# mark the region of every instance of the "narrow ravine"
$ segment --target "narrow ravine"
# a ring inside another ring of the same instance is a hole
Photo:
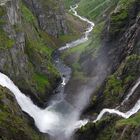
[[[73,13],[73,15],[88,23],[90,25],[89,26],[83,36],[79,39],[75,41],[69,43],[62,47],[57,51],[54,53],[54,57],[55,65],[60,73],[60,74],[62,78],[62,83],[58,86],[57,90],[58,92],[51,100],[49,106],[45,108],[47,109],[42,109],[35,105],[29,97],[25,96],[25,94],[21,92],[15,84],[5,75],[1,73],[0,74],[0,85],[7,88],[14,94],[16,99],[22,110],[32,117],[34,120],[36,125],[40,132],[44,133],[48,133],[50,135],[51,139],[60,140],[69,140],[75,129],[75,128],[79,128],[81,126],[86,124],[88,120],[81,121],[79,120],[80,116],[80,111],[72,105],[65,100],[65,95],[64,90],[65,86],[68,82],[71,76],[71,69],[65,65],[59,57],[59,51],[74,47],[78,45],[87,41],[91,31],[93,30],[94,24],[94,23],[85,18],[82,17],[77,14],[76,9],[77,7],[78,9],[78,5],[75,6],[70,8]]]
[[[126,119],[130,117],[136,113],[140,110],[140,99],[138,99],[138,100],[134,106],[133,108],[132,108],[128,111],[124,113],[116,109],[109,109],[107,108],[103,109],[97,117],[96,120],[92,121],[95,123],[101,119],[104,115],[105,113],[116,114]],[[133,94],[140,84],[140,78],[139,78],[136,83],[132,88],[126,97],[121,104],[121,105],[125,105],[124,104],[128,99],[129,101],[129,99]],[[118,106],[117,108],[119,108]]]
[[[89,36],[92,31],[94,27],[95,26],[93,22],[84,17],[82,17],[79,15],[78,14],[76,10],[78,7],[77,3],[74,7],[72,6],[71,6],[69,11],[73,13],[73,15],[80,19],[81,20],[86,22],[90,25],[89,26],[86,31],[85,31],[83,36],[79,39],[66,44],[66,45],[58,49],[61,51],[69,48],[70,48],[74,47],[85,42],[89,39]]]
[[[65,65],[61,59],[59,57],[58,52],[54,53],[54,58],[55,64],[61,75],[63,81],[62,82],[57,88],[58,92],[51,100],[49,106],[44,109],[40,108],[33,103],[32,100],[19,90],[17,86],[10,79],[10,78],[2,73],[0,73],[0,85],[7,88],[14,94],[17,101],[22,110],[31,116],[34,120],[36,125],[40,132],[49,134],[52,140],[70,140],[70,139],[74,132],[74,130],[79,128],[83,125],[87,124],[89,120],[80,120],[81,112],[81,110],[86,106],[82,106],[83,108],[79,110],[79,109],[74,106],[70,103],[65,100],[65,96],[67,96],[65,92],[65,86],[68,82],[71,76],[71,69]],[[75,41],[66,44],[66,46],[61,47],[58,51],[60,51],[74,47],[88,40],[90,34],[93,29],[94,25],[94,23],[83,17],[77,14],[76,9],[79,6],[77,5],[73,7],[72,6],[70,11],[72,11],[74,15],[82,20],[88,22],[89,26],[83,36],[79,39]],[[93,121],[94,123],[100,120],[106,112],[107,113],[116,114],[124,118],[128,118],[139,111],[140,107],[140,99],[139,99],[134,106],[128,111],[124,113],[116,109],[103,109],[97,117],[96,120]],[[138,80],[126,98],[122,103],[127,101],[129,99],[136,89],[140,84],[140,79],[138,79]],[[79,99],[81,102],[80,98]]]

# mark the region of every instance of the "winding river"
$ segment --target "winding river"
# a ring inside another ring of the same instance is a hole
[[[87,41],[91,31],[93,30],[94,24],[94,23],[85,18],[78,15],[76,11],[76,8],[78,8],[78,5],[77,5],[73,7],[71,5],[70,9],[73,13],[73,15],[88,23],[90,25],[89,26],[83,36],[79,39],[66,44],[66,46],[61,47],[59,50],[54,53],[54,57],[55,65],[59,71],[61,75],[62,79],[62,83],[58,86],[57,90],[58,92],[51,100],[49,106],[45,109],[40,108],[33,103],[32,100],[19,90],[17,86],[5,75],[2,73],[0,73],[0,85],[7,88],[14,94],[17,101],[22,110],[32,117],[34,119],[35,123],[40,132],[44,133],[48,133],[50,135],[51,139],[60,140],[69,140],[75,129],[75,128],[79,128],[80,126],[84,125],[88,122],[87,120],[83,120],[83,121],[79,120],[80,116],[80,111],[72,105],[65,100],[66,93],[65,95],[64,90],[66,84],[67,84],[71,76],[71,69],[63,63],[59,57],[59,51],[74,47],[78,45]]]
[[[63,81],[62,82],[58,87],[58,94],[51,99],[49,106],[45,109],[40,108],[33,103],[32,100],[19,90],[17,86],[5,75],[1,73],[0,74],[0,85],[7,88],[14,94],[17,101],[22,110],[27,113],[34,119],[35,123],[35,124],[40,131],[40,132],[49,134],[52,140],[69,140],[74,132],[74,130],[79,128],[83,125],[87,124],[89,120],[80,120],[81,111],[76,108],[71,104],[64,99],[66,95],[64,91],[65,87],[69,80],[71,75],[71,69],[64,64],[63,63],[59,58],[57,52],[54,56],[55,62],[55,64],[59,71],[61,75]],[[71,7],[71,10],[75,16],[88,23],[89,23],[89,28],[88,26],[87,30],[81,38],[77,40],[67,44],[59,49],[59,51],[60,51],[77,46],[77,45],[87,41],[90,34],[93,29],[94,25],[94,23],[85,18],[78,15],[75,9],[79,6],[77,4],[75,7]],[[123,117],[124,118],[128,118],[137,112],[140,108],[140,99],[139,99],[132,109],[125,113],[118,111],[120,110],[114,109],[103,109],[99,115],[98,115],[97,119],[92,122],[95,122],[101,119],[106,112],[114,114],[118,114],[118,115]],[[136,89],[140,84],[140,79],[138,79],[138,80],[126,98],[124,102],[129,99]]]

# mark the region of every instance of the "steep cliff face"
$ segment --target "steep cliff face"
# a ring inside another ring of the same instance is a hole
[[[1,58],[0,63],[0,67],[1,71],[6,73],[10,75],[9,76],[16,80],[21,82],[21,80],[24,81],[30,81],[32,73],[32,67],[26,54],[25,53],[25,36],[24,32],[16,32],[14,26],[21,24],[21,13],[19,9],[19,1],[7,1],[9,2],[5,3],[6,5],[0,7],[1,11],[1,34],[1,41],[2,39],[0,54]],[[30,71],[27,70],[31,69],[30,70]],[[19,77],[18,78],[18,79],[15,78]]]
[[[64,35],[68,33],[67,28],[65,14],[64,8],[61,0],[56,1],[56,0],[53,1],[49,0],[39,0],[41,1],[35,0],[24,0],[27,5],[31,8],[32,12],[36,15],[40,26],[42,30],[48,33],[53,36],[58,37],[60,35]]]
[[[62,20],[63,18],[63,12],[60,11],[60,9],[56,11],[59,12],[58,17],[54,16],[52,20],[47,17],[50,16],[45,14],[45,20],[41,21],[35,17],[38,15],[33,14],[26,6],[21,0],[12,0],[2,3],[1,1],[0,12],[0,32],[1,30],[0,37],[1,42],[0,45],[0,71],[10,76],[11,79],[23,90],[27,93],[32,93],[36,96],[42,98],[47,96],[46,93],[49,93],[55,87],[59,77],[57,70],[53,67],[52,58],[51,54],[55,45],[48,34],[50,32],[41,26],[46,26],[50,30],[54,36],[60,33],[60,30],[66,33],[65,24],[63,29],[59,26],[61,23],[64,24]],[[55,8],[51,10],[49,8],[47,12],[51,12],[52,15],[56,13]],[[51,3],[53,4],[49,6],[56,7],[55,3]],[[42,7],[39,9],[42,9],[41,14],[45,11]],[[31,9],[37,12],[37,9]],[[39,29],[40,25],[43,30]],[[51,22],[58,22],[55,24]],[[49,25],[47,23],[48,21]]]
[[[91,19],[95,20],[96,24],[90,39],[86,44],[79,46],[75,49],[74,48],[69,51],[72,53],[66,52],[64,56],[67,63],[71,65],[74,70],[72,82],[68,86],[68,90],[71,90],[75,95],[75,91],[77,92],[78,87],[88,83],[84,81],[89,81],[89,88],[92,84],[94,90],[91,102],[83,114],[92,119],[95,119],[99,113],[103,108],[116,108],[125,98],[128,93],[139,77],[140,63],[139,54],[140,42],[139,38],[140,32],[140,19],[139,15],[140,11],[140,4],[139,0],[127,0],[99,1],[91,0],[89,1],[85,0],[81,0],[79,7],[79,12],[84,15]],[[119,118],[120,117],[114,116],[105,115],[103,119],[95,124],[91,123],[86,126],[82,128],[77,132],[76,139],[82,140],[86,139],[91,140],[95,139],[100,140],[115,140],[119,139],[122,140],[129,139],[127,140],[139,139],[138,133],[140,124],[138,120],[139,116],[139,112],[135,116],[127,120]],[[122,106],[119,109],[124,112],[132,108],[140,96],[139,97],[140,86],[135,91],[132,97]],[[96,84],[92,81],[97,77]],[[94,88],[95,84],[99,85],[95,89]],[[70,87],[75,86],[74,90]]]
[[[16,101],[12,95],[7,89],[0,87],[0,139],[4,140],[8,140],[12,139],[17,140],[42,140],[46,138],[42,136],[30,126],[33,124],[26,119],[24,114],[21,111],[21,110],[18,105]]]

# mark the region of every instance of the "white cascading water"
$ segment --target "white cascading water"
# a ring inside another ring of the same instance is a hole
[[[8,1],[11,1],[9,0],[1,0],[0,2],[0,6],[4,6]]]
[[[46,109],[42,109],[35,105],[30,98],[24,95],[18,88],[7,76],[2,73],[0,73],[0,85],[7,88],[14,94],[16,99],[22,110],[28,114],[33,118],[38,129],[43,133],[47,133],[51,135],[52,139],[63,140],[68,140],[72,134],[75,129],[80,127],[84,125],[89,121],[87,120],[79,120],[79,110],[66,101],[65,101],[63,93],[60,92],[58,96],[61,96],[60,99],[52,99],[51,103],[50,104]],[[67,44],[66,46],[60,48],[59,50],[62,50],[73,47],[84,42],[88,40],[88,37],[91,31],[93,30],[94,24],[87,19],[80,16],[79,16],[75,10],[78,6],[77,4],[75,7],[71,7],[71,10],[74,14],[76,16],[82,20],[87,22],[90,26],[87,30],[82,38]],[[62,74],[62,80],[63,80],[60,86],[63,90],[70,77],[69,76],[71,75],[67,74],[64,78]],[[59,60],[56,60],[56,66],[58,62],[61,65],[60,69],[61,69],[61,67],[65,67]],[[59,70],[64,72],[61,73],[65,75],[65,68],[62,68],[63,70]],[[70,70],[68,70],[68,73],[70,73]]]
[[[55,105],[51,105],[45,109],[42,109],[37,106],[33,103],[29,97],[25,96],[11,80],[5,75],[1,73],[0,74],[0,85],[7,88],[14,94],[17,101],[23,111],[27,113],[34,119],[35,123],[35,124],[40,131],[41,132],[45,133],[49,133],[51,136],[55,135],[56,137],[57,133],[59,134],[60,131],[66,133],[64,134],[69,136],[72,133],[73,129],[81,127],[81,126],[86,124],[88,122],[86,121],[87,120],[74,122],[73,119],[72,117],[71,119],[71,114],[73,117],[75,113],[76,114],[73,107],[65,101],[64,101],[60,103],[56,103]],[[67,138],[66,135],[65,137]]]
[[[137,88],[140,84],[140,78],[139,78],[136,83],[130,91],[126,97],[121,104],[122,105],[129,99]]]
[[[126,119],[130,117],[136,113],[140,110],[140,98],[136,103],[129,111],[125,112],[125,113],[120,111],[116,109],[114,109],[104,108],[99,114],[95,120],[91,122],[95,123],[100,120],[101,120],[103,116],[107,113],[113,114],[117,114],[118,116],[122,116],[121,117]],[[135,84],[127,95],[126,97],[121,104],[121,105],[125,105],[124,104],[133,94],[140,84],[140,77]],[[74,126],[74,129],[77,129],[81,127],[82,125],[83,127],[85,123],[85,125],[90,121],[86,120],[80,120],[80,122],[79,120],[80,124],[79,126],[77,122],[77,125]],[[117,108],[119,108],[118,106]]]
[[[55,128],[59,126],[60,121],[62,121],[61,117],[63,117],[61,113],[60,115],[59,112],[55,112],[55,110],[53,110],[53,106],[50,106],[45,109],[44,110],[40,108],[33,104],[33,103],[30,98],[24,95],[14,84],[7,76],[1,73],[0,74],[0,85],[9,89],[15,96],[18,103],[22,109],[24,111],[30,115],[34,120],[36,125],[39,129],[40,131],[44,133],[48,133],[52,131],[53,133],[53,129],[57,129]],[[116,114],[124,118],[128,118],[139,111],[140,107],[140,99],[139,99],[133,108],[128,111],[129,112],[124,113],[119,111],[120,110],[112,109],[103,109],[98,116],[96,120],[92,121],[95,122],[96,122],[102,118],[105,113]],[[72,125],[71,123],[71,127],[77,129],[75,128],[80,128],[81,126],[86,124],[89,121],[85,120],[81,120]],[[140,84],[140,79],[139,79],[132,89],[133,89],[139,86]],[[132,95],[135,90],[131,90],[131,95]],[[128,100],[128,95],[125,100],[125,101]],[[70,108],[73,109],[75,108]]]
[[[33,103],[30,98],[24,95],[14,84],[7,76],[1,73],[0,74],[0,85],[7,88],[14,94],[16,99],[22,110],[29,114],[34,120],[36,125],[39,129],[40,131],[45,133],[50,129],[57,126],[53,126],[56,124],[58,124],[59,120],[59,114],[56,113],[52,111],[52,112],[48,110],[52,107],[43,110],[35,105]]]
[[[51,104],[46,109],[42,109],[35,105],[29,97],[25,96],[11,80],[5,75],[1,73],[0,74],[0,85],[7,88],[14,94],[17,101],[23,111],[27,113],[34,119],[35,123],[35,124],[40,131],[41,132],[50,134],[55,140],[68,140],[71,135],[72,135],[73,131],[88,123],[88,120],[79,120],[79,114],[77,108],[74,107],[66,101],[64,99],[59,101],[55,101]],[[98,116],[96,120],[93,121],[94,123],[102,118],[105,113],[117,114],[118,115],[124,118],[128,118],[134,114],[139,111],[140,107],[140,99],[139,99],[133,108],[128,111],[129,112],[123,113],[116,109],[103,109]],[[81,20],[85,21],[90,24],[90,26],[85,33],[84,37],[80,39],[67,44],[67,45],[58,50],[62,50],[73,47],[84,42],[88,40],[88,37],[94,26],[94,23],[90,22],[89,20],[78,15],[76,11],[75,10],[78,6],[77,4],[76,7],[71,7],[71,11],[73,11],[74,15],[80,18]],[[124,101],[124,102],[129,99],[129,98],[140,84],[140,79],[139,79],[130,92]],[[64,87],[67,82],[64,76],[63,78],[63,82],[60,84]]]
[[[124,113],[119,111],[120,110],[114,109],[106,109],[106,108],[102,110],[98,116],[97,116],[96,120],[92,121],[95,123],[101,119],[105,113],[116,114],[122,117],[127,119],[128,118],[135,114],[136,113],[140,110],[140,98],[136,103],[133,108],[128,111]],[[121,104],[122,105],[131,97],[140,84],[140,78],[139,78],[136,83],[132,88],[126,97]]]

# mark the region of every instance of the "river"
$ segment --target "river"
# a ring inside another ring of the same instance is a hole
[[[17,86],[5,75],[1,73],[0,74],[0,85],[4,87],[6,87],[14,94],[16,99],[22,110],[32,117],[34,120],[36,125],[40,132],[49,134],[52,140],[69,140],[71,137],[75,129],[80,127],[80,126],[84,125],[89,121],[85,120],[81,121],[79,120],[81,111],[65,100],[65,96],[67,96],[64,91],[65,87],[65,86],[68,82],[71,76],[71,69],[63,63],[63,62],[59,57],[59,51],[60,51],[74,47],[78,45],[87,41],[91,31],[93,30],[94,24],[94,23],[85,18],[78,15],[76,11],[77,7],[78,9],[78,4],[73,7],[71,5],[70,9],[74,16],[81,19],[81,20],[86,21],[89,25],[87,29],[81,38],[75,41],[68,43],[64,46],[62,46],[59,50],[54,53],[54,57],[55,65],[60,73],[60,74],[62,78],[62,83],[58,86],[57,90],[58,92],[55,96],[54,95],[50,101],[49,106],[44,109],[40,108],[33,103],[32,100],[19,90]]]
[[[75,130],[88,123],[88,120],[80,120],[81,113],[85,106],[85,104],[82,105],[82,108],[78,109],[81,105],[83,100],[88,101],[83,94],[80,95],[75,102],[81,103],[76,105],[76,107],[71,103],[70,103],[66,100],[67,95],[65,92],[65,87],[69,80],[71,76],[71,69],[65,65],[59,57],[58,52],[56,52],[54,55],[55,64],[59,71],[61,75],[62,79],[62,83],[58,86],[57,90],[59,91],[57,95],[52,98],[49,104],[49,106],[44,109],[41,108],[35,105],[32,101],[32,100],[19,90],[17,86],[9,79],[9,77],[1,73],[0,74],[0,85],[4,87],[6,87],[14,94],[17,101],[22,110],[32,117],[34,120],[36,125],[40,132],[44,133],[48,133],[50,136],[51,140],[70,140]],[[75,16],[88,23],[89,23],[89,28],[88,26],[87,30],[81,38],[75,41],[66,44],[66,46],[61,47],[58,51],[60,51],[74,47],[88,40],[88,38],[94,26],[94,23],[85,18],[78,15],[76,11],[76,8],[78,8],[78,5],[71,7],[71,10]],[[128,118],[140,110],[140,98],[133,107],[128,111],[124,113],[116,109],[103,109],[99,115],[98,115],[96,120],[93,121],[94,123],[101,119],[105,113],[117,114],[118,115],[124,118]],[[138,80],[126,98],[122,103],[122,104],[128,100],[140,84],[140,79],[138,79]]]

